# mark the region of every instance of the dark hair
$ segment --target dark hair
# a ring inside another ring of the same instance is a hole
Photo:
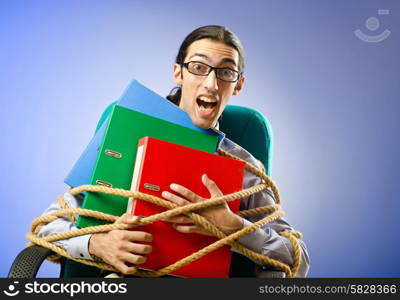
[[[181,45],[178,53],[176,59],[176,64],[182,64],[187,54],[187,51],[190,45],[194,42],[201,39],[209,39],[221,42],[227,45],[232,47],[238,51],[239,55],[239,72],[243,72],[244,68],[244,50],[240,40],[235,34],[225,27],[217,25],[209,25],[200,27],[191,32],[184,40]],[[170,93],[166,98],[174,104],[179,105],[181,96],[181,87],[177,86],[172,89]]]

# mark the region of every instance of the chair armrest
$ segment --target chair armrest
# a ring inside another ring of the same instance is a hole
[[[15,259],[10,269],[8,274],[8,278],[35,278],[39,269],[46,257],[53,253],[50,249],[35,245],[35,246],[28,247],[21,251]],[[257,268],[256,275],[257,278],[286,278],[284,271],[273,270],[266,266],[261,267]]]
[[[36,245],[34,246],[28,247],[21,251],[15,259],[10,269],[8,274],[8,278],[32,278],[36,277],[36,275],[42,263],[46,258],[46,257],[53,252],[49,249]]]
[[[273,269],[267,266],[262,266],[256,269],[256,277],[259,278],[285,278],[286,276],[285,272]]]

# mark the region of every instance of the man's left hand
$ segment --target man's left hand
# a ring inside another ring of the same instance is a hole
[[[243,227],[243,219],[231,211],[227,203],[225,201],[224,203],[197,211],[198,213],[223,232],[228,235],[239,230]],[[207,199],[201,197],[185,187],[178,184],[171,184],[170,187],[175,193],[179,194],[179,196],[166,191],[162,192],[162,197],[178,205],[182,206],[203,201]],[[173,227],[178,231],[184,233],[197,233],[207,235],[211,235],[210,233],[200,226],[193,224],[193,221],[188,217],[184,215],[180,215],[166,219],[166,221],[173,223]],[[212,198],[223,196],[223,194],[214,181],[213,181],[204,174],[202,177],[202,182],[209,192]]]

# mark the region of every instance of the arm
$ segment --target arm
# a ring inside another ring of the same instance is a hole
[[[293,248],[288,238],[278,235],[278,233],[284,230],[291,231],[295,231],[284,218],[278,218],[278,219],[262,227],[247,235],[243,236],[238,239],[238,242],[256,252],[277,260],[289,265],[292,266],[293,262]],[[271,205],[275,203],[273,196],[269,189],[255,194],[243,200],[245,205],[245,209],[249,209],[266,205]],[[301,248],[301,261],[297,276],[298,277],[305,277],[309,269],[309,258],[307,249],[304,242],[302,240],[298,240]],[[244,226],[249,226],[260,219],[264,217],[264,215],[251,216],[244,220]],[[261,262],[254,261],[259,264]]]
[[[293,262],[293,250],[290,241],[277,233],[284,230],[295,231],[283,217],[278,219],[249,234],[238,239],[238,242],[254,251],[292,266]],[[252,164],[261,170],[265,169],[261,162],[256,159],[246,150],[227,138],[225,138],[218,147]],[[262,206],[275,204],[275,200],[270,190],[266,190],[259,193],[254,194],[249,197],[241,199],[241,210],[249,209]],[[305,277],[309,269],[309,258],[307,249],[303,241],[299,240],[301,248],[301,262],[297,277]],[[250,172],[246,170],[243,182],[243,189],[245,189],[262,183],[262,180]],[[244,220],[244,226],[249,226],[253,223],[264,217],[264,215],[251,216]]]
[[[241,244],[258,253],[280,261],[291,266],[293,263],[293,249],[289,240],[277,233],[284,230],[293,231],[293,228],[282,218],[280,218],[248,234],[241,237],[237,240]],[[225,202],[224,205],[216,206],[202,210],[199,214],[201,215],[227,235],[235,232],[243,228],[243,226],[249,226],[263,217],[259,215],[246,219],[242,218],[230,211],[229,207]],[[198,202],[205,200],[188,189],[177,184],[172,184],[170,188],[180,196],[163,191],[162,196],[166,199],[179,205],[185,205]],[[183,216],[178,216],[166,220],[174,223],[174,228],[183,233],[196,233],[208,235],[210,234],[201,227],[192,223],[189,217]],[[266,205],[271,205],[275,203],[271,191],[267,190],[260,193],[255,194],[242,200],[245,209],[249,209]],[[304,243],[299,240],[302,251],[302,255],[300,267],[297,276],[300,277],[305,277],[308,271],[309,265],[308,253]],[[212,199],[223,195],[216,184],[206,176],[202,176],[202,181],[209,191]],[[262,263],[254,260],[258,264]],[[180,223],[186,223],[184,226]]]
[[[149,254],[152,250],[151,245],[144,244],[141,242],[151,242],[152,236],[146,232],[127,230],[113,230],[106,233],[89,234],[55,242],[59,246],[63,248],[73,257],[94,260],[94,256],[99,258],[113,266],[121,272],[125,274],[132,274],[136,272],[135,266],[145,262],[146,258],[145,254]],[[41,228],[38,235],[41,237],[50,235],[79,229],[74,223],[66,219],[60,218]],[[64,193],[64,198],[66,202],[70,207],[75,208],[81,207],[83,198],[78,196],[75,197],[68,193]],[[122,223],[131,224],[136,222],[136,218],[124,213],[115,223]],[[61,208],[58,202],[53,204],[41,215],[47,215]]]
[[[56,241],[53,243],[65,249],[72,257],[84,259],[93,260],[88,250],[88,245],[91,234],[80,236],[64,240]],[[59,218],[54,221],[47,224],[41,228],[38,234],[39,237],[49,236],[49,235],[66,232],[79,229],[75,224],[75,223],[67,219]],[[70,194],[67,191],[64,195],[64,199],[68,206],[72,208],[77,208],[81,207],[83,198],[81,194],[75,197]],[[62,208],[60,207],[58,202],[54,202],[43,212],[42,216],[48,215]]]

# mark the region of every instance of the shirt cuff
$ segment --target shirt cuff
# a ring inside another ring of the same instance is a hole
[[[69,239],[68,244],[68,249],[66,249],[69,254],[75,258],[85,259],[89,260],[93,260],[92,256],[89,253],[88,248],[89,244],[89,240],[92,235],[93,234],[88,234],[84,235],[75,237]]]
[[[263,246],[264,246],[269,237],[267,233],[263,230],[261,228],[257,228],[257,229],[248,234],[244,235],[237,239],[237,243],[238,242],[244,246],[257,253],[262,253]],[[254,224],[246,219],[243,219],[243,227],[248,227],[252,225]]]

